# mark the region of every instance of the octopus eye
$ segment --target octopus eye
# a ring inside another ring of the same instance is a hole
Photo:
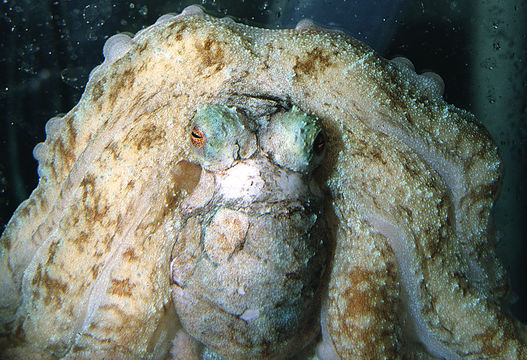
[[[308,114],[293,106],[292,108],[286,111],[273,114],[269,122],[268,126],[263,128],[260,137],[260,141],[262,149],[269,157],[273,162],[281,166],[297,172],[308,173],[317,167],[322,162],[326,144],[326,139],[323,130],[319,121],[315,116]]]
[[[249,158],[257,149],[256,135],[250,129],[250,122],[244,113],[236,108],[219,105],[206,105],[196,110],[190,126],[191,131],[187,134],[192,152],[192,158],[198,162],[202,168],[211,171],[224,170],[230,167],[238,158]]]
[[[324,135],[322,131],[318,133],[314,141],[313,146],[313,152],[317,155],[319,155],[323,153],[325,146],[326,140]]]
[[[191,142],[195,147],[202,148],[205,144],[206,141],[205,134],[196,126],[192,129],[191,134]]]

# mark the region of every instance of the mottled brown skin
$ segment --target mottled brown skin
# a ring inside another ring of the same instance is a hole
[[[198,14],[164,21],[133,37],[130,50],[113,63],[104,65],[91,77],[80,103],[51,128],[38,154],[40,181],[34,192],[16,211],[1,238],[0,282],[2,353],[3,358],[165,358],[176,333],[181,340],[181,328],[170,300],[169,260],[175,237],[171,224],[178,215],[179,204],[193,188],[193,170],[177,163],[188,158],[187,123],[200,105],[223,102],[256,112],[285,103],[293,105],[320,118],[327,134],[328,154],[318,179],[327,188],[327,211],[335,249],[331,265],[327,306],[328,331],[325,337],[341,359],[414,358],[421,355],[452,358],[527,359],[525,327],[506,313],[507,280],[494,253],[494,239],[489,230],[490,213],[502,172],[495,144],[471,114],[445,103],[441,96],[408,68],[381,58],[364,45],[344,35],[313,28],[274,31],[258,29]],[[177,347],[173,357],[181,357],[184,351],[196,355],[193,345]],[[442,348],[436,351],[414,333],[429,336]],[[426,331],[415,331],[416,315]]]

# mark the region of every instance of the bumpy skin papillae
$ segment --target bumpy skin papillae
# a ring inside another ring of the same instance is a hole
[[[500,179],[500,163],[495,146],[471,114],[444,103],[431,79],[417,76],[403,64],[384,60],[360,43],[341,34],[308,27],[276,31],[257,29],[197,14],[190,17],[168,18],[135,36],[124,55],[95,71],[78,106],[50,128],[45,145],[38,149],[40,184],[31,197],[18,208],[2,236],[2,325],[6,332],[13,331],[24,345],[12,351],[26,352],[43,348],[59,356],[141,356],[162,359],[177,326],[169,299],[169,255],[177,231],[171,224],[183,196],[196,183],[184,175],[195,173],[191,166],[175,164],[188,156],[184,127],[200,105],[211,103],[231,103],[244,108],[256,97],[285,101],[319,117],[328,135],[328,152],[323,172],[331,196],[328,201],[336,244],[332,268],[327,311],[329,332],[339,358],[397,358],[427,351],[437,357],[515,359],[526,358],[524,327],[505,313],[501,304],[507,282],[494,253],[494,241],[488,233],[490,211]]]

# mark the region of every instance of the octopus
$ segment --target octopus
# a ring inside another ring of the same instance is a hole
[[[384,59],[364,44],[344,34],[320,28],[305,20],[289,31],[260,29],[207,15],[195,5],[176,15],[167,15],[132,37],[121,33],[110,38],[103,47],[105,61],[93,70],[79,103],[68,114],[50,119],[46,126],[46,140],[33,149],[38,163],[39,185],[17,209],[0,238],[0,350],[2,358],[30,359],[527,359],[527,328],[507,311],[511,298],[508,277],[495,253],[496,234],[492,224],[492,209],[499,187],[502,168],[496,145],[471,113],[444,102],[442,79],[433,73],[417,74],[407,58]]]

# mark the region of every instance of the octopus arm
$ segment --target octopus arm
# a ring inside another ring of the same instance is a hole
[[[361,328],[365,317],[382,329],[386,320],[395,327],[390,336],[373,336],[365,332],[369,338],[386,342],[380,347],[387,350],[384,356],[391,357],[396,345],[402,346],[401,354],[422,351],[439,358],[452,359],[468,358],[521,359],[526,354],[524,325],[509,317],[496,302],[477,291],[467,275],[469,268],[463,252],[463,245],[458,241],[455,222],[451,219],[454,206],[448,186],[444,179],[407,146],[363,126],[350,126],[346,132],[353,133],[355,141],[346,142],[345,148],[340,154],[339,165],[329,183],[333,193],[338,229],[328,312],[328,323],[333,342],[341,358],[346,358],[358,351],[363,351],[351,337],[357,334],[356,328]],[[380,276],[358,283],[356,279],[363,272],[369,272],[379,267],[383,270]],[[364,294],[359,290],[369,282],[374,285]],[[378,306],[363,307],[361,297]],[[348,306],[346,316],[342,313],[343,304],[354,304],[355,300],[359,305]],[[399,314],[397,318],[390,318],[389,308]],[[342,291],[349,291],[349,295],[341,297]],[[387,289],[392,289],[392,295],[388,296]],[[342,337],[347,333],[351,335],[348,339]],[[367,138],[368,142],[358,140]]]
[[[398,359],[403,349],[402,316],[402,308],[399,299],[401,292],[399,288],[399,271],[393,251],[384,237],[374,232],[368,223],[359,219],[355,213],[351,212],[345,215],[348,226],[339,227],[337,234],[337,243],[329,287],[327,317],[328,337],[340,359],[379,359],[383,358]]]
[[[169,306],[168,258],[174,234],[178,230],[177,209],[182,198],[190,192],[199,178],[199,170],[185,162],[179,163],[185,151],[185,127],[189,113],[196,105],[181,106],[192,102],[180,87],[185,81],[200,82],[184,71],[179,73],[183,78],[170,74],[171,83],[166,85],[168,75],[166,70],[173,57],[184,53],[180,43],[168,50],[177,54],[158,54],[156,46],[148,47],[149,37],[155,28],[136,38],[130,52],[124,51],[120,40],[121,53],[93,71],[79,104],[62,118],[52,120],[47,127],[47,140],[35,149],[35,156],[39,162],[40,183],[29,199],[21,204],[2,235],[1,272],[2,335],[16,332],[24,341],[60,357],[76,354],[98,357],[93,350],[152,358],[162,357],[178,324],[173,306]],[[188,86],[202,92],[204,85]],[[157,55],[166,61],[152,61]]]
[[[412,338],[418,339],[428,353],[442,359],[490,358],[495,359],[522,359],[527,355],[524,340],[525,326],[506,314],[493,302],[478,296],[476,291],[469,284],[466,278],[452,271],[440,261],[421,261],[412,244],[403,231],[384,219],[371,217],[369,222],[377,232],[385,236],[394,252],[401,272],[401,287],[405,294],[406,301],[404,305],[407,309],[412,334],[406,334]]]

